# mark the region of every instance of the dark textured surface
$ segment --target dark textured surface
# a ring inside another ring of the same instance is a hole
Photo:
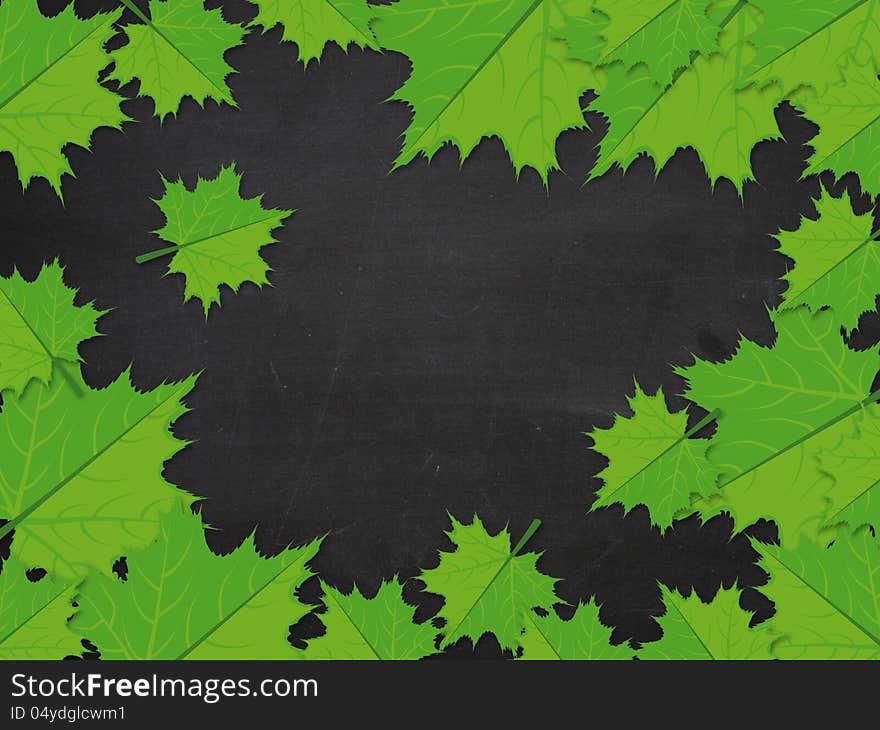
[[[92,152],[69,150],[76,178],[64,180],[65,206],[39,181],[22,195],[10,155],[0,155],[0,274],[16,265],[30,278],[44,261],[60,256],[69,282],[110,312],[99,323],[104,336],[83,346],[86,379],[103,386],[133,361],[134,380],[143,388],[205,369],[174,432],[196,442],[167,464],[168,479],[208,499],[203,512],[221,532],[212,538],[219,548],[233,545],[258,524],[258,539],[268,550],[330,532],[316,566],[327,581],[348,587],[355,578],[368,591],[382,578],[434,564],[449,512],[465,519],[477,511],[494,531],[509,522],[515,540],[535,516],[544,524],[529,546],[546,551],[542,569],[563,579],[558,593],[571,603],[594,592],[618,637],[656,638],[650,614],[660,612],[658,579],[710,595],[720,583],[756,584],[763,580],[746,539],[729,540],[729,522],[679,523],[662,539],[642,509],[587,512],[603,463],[582,433],[624,411],[634,376],[648,389],[681,390],[668,365],[698,356],[718,358],[731,353],[739,331],[766,344],[772,335],[764,307],[777,301],[786,264],[769,235],[811,211],[818,180],[799,181],[812,128],[787,108],[779,112],[787,142],[761,143],[753,155],[758,184],[747,184],[743,202],[727,181],[712,190],[693,151],[681,152],[657,179],[648,160],[582,187],[604,123],[588,113],[592,131],[565,132],[557,147],[564,172],[551,175],[549,192],[529,170],[517,181],[500,142],[486,140],[461,167],[453,149],[387,174],[410,114],[403,105],[382,103],[409,74],[405,57],[329,47],[322,61],[304,70],[278,31],[253,35],[226,57],[239,73],[229,79],[240,109],[185,102],[178,117],[159,125],[147,100],[128,101],[123,107],[138,123],[96,132]],[[273,268],[271,289],[244,285],[237,296],[226,290],[206,323],[198,301],[183,304],[183,278],[163,276],[166,260],[136,266],[135,256],[158,246],[160,173],[192,182],[233,161],[244,174],[244,195],[265,192],[267,205],[298,210],[263,253]],[[229,19],[249,18],[247,4],[227,3]]]

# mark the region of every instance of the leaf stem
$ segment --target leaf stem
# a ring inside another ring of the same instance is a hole
[[[142,254],[135,258],[136,263],[140,264],[145,263],[175,252],[180,247],[177,245],[172,245],[167,247]]]
[[[740,0],[731,10],[728,14],[719,24],[719,28],[725,28],[747,3],[747,0]]]
[[[510,558],[515,556],[524,548],[527,543],[539,528],[541,524],[541,520],[536,518],[531,523],[521,538],[511,552]],[[510,559],[509,557],[507,563]]]
[[[690,438],[701,430],[707,425],[718,418],[721,414],[721,409],[715,408],[684,434],[683,440]]]
[[[238,232],[253,226],[257,226],[269,222],[276,221],[270,231],[278,227],[291,215],[297,211],[280,211],[273,209],[264,212],[272,214],[223,231],[215,232],[194,240],[176,244],[139,255],[135,259],[136,263],[141,264],[175,252],[181,249],[232,233]]]
[[[75,380],[73,376],[67,369],[68,361],[53,357],[52,362],[53,368],[58,371],[77,398],[82,397],[83,391],[79,383]]]
[[[143,22],[149,25],[153,25],[149,19],[132,0],[119,0],[122,5],[123,5],[139,18]]]

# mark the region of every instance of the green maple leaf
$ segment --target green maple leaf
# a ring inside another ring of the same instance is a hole
[[[763,21],[749,38],[757,53],[751,63],[749,80],[761,83],[778,82],[786,95],[805,85],[809,85],[822,94],[829,85],[837,81],[839,68],[849,56],[855,55],[865,65],[876,61],[875,49],[880,45],[880,6],[873,0],[748,0],[762,11]]]
[[[830,547],[804,540],[793,550],[752,542],[762,557],[760,564],[771,576],[769,583],[761,589],[775,604],[776,612],[773,624],[780,637],[773,647],[774,655],[782,659],[880,659],[880,605],[876,588],[880,583],[880,545],[869,529],[863,528],[851,533],[841,532]]]
[[[773,457],[780,451],[858,407],[868,397],[878,365],[876,353],[851,351],[844,342],[834,317],[828,310],[812,314],[805,306],[774,316],[777,335],[773,347],[765,347],[745,338],[741,339],[733,356],[728,360],[718,363],[697,359],[692,365],[675,369],[687,382],[686,398],[704,407],[722,411],[717,433],[712,442],[710,456],[722,469],[722,483]]]
[[[587,14],[565,15],[559,27],[557,34],[560,39],[565,41],[569,51],[568,57],[582,61],[596,67],[600,65],[603,54],[608,45],[604,32],[609,23],[609,16],[596,10],[595,1]]]
[[[378,45],[368,25],[376,10],[364,0],[297,0],[293,2],[278,0],[249,0],[258,7],[258,13],[250,25],[263,27],[264,33],[281,24],[283,30],[282,40],[296,43],[298,50],[298,59],[307,66],[312,60],[319,60],[327,43],[334,42],[345,51],[351,43],[362,49],[367,47],[378,51]]]
[[[525,626],[527,611],[537,607],[547,610],[557,601],[554,591],[556,580],[541,573],[536,566],[540,555],[535,553],[518,554],[540,524],[534,521],[518,544],[511,550],[510,533],[505,529],[492,537],[476,515],[471,525],[461,524],[451,517],[452,529],[447,534],[456,548],[451,552],[440,552],[439,565],[420,574],[428,592],[444,597],[444,605],[439,614],[446,622],[442,648],[465,636],[475,643],[486,633],[494,634],[502,649],[517,649]]]
[[[19,396],[5,394],[0,420],[0,451],[4,454],[0,470],[0,519],[9,520],[0,529],[0,538],[15,529],[11,553],[27,565],[45,568],[57,578],[76,577],[88,566],[107,571],[124,550],[147,544],[158,533],[160,517],[183,498],[193,499],[165,481],[162,475],[163,464],[187,444],[170,434],[170,425],[187,410],[180,401],[192,388],[196,377],[141,393],[133,388],[128,371],[102,390],[93,390],[84,382],[77,366],[55,365],[61,372],[47,388],[34,383]]]
[[[355,586],[350,594],[346,594],[322,582],[326,612],[319,615],[326,628],[326,634],[309,641],[307,649],[302,652],[303,659],[356,660],[416,660],[435,653],[434,640],[438,632],[429,622],[418,624],[413,622],[414,607],[407,604],[402,597],[402,584],[395,579],[381,584],[375,596],[368,600]]]
[[[880,106],[880,85],[876,65],[872,62],[860,64],[853,59],[847,59],[836,84],[830,85],[820,94],[810,89],[801,90],[793,97],[793,103],[812,121],[819,125],[819,133],[809,142],[815,151],[810,157],[804,175],[817,174],[830,169],[838,179],[851,172],[858,174],[863,191],[875,196],[880,193],[880,118],[877,111]]]
[[[144,24],[127,24],[124,28],[129,42],[111,54],[115,66],[109,77],[124,85],[136,79],[140,82],[138,96],[151,98],[154,103],[154,112],[160,119],[176,114],[184,97],[191,97],[202,107],[207,99],[237,106],[225,79],[235,71],[224,59],[224,53],[242,43],[245,31],[241,26],[225,22],[220,9],[205,10],[204,0],[152,0],[149,5],[149,18],[130,0],[121,0]]]
[[[643,660],[768,660],[774,658],[770,650],[777,638],[768,625],[764,624],[750,629],[753,614],[740,608],[740,590],[735,587],[730,589],[720,589],[710,603],[705,603],[693,592],[685,598],[678,592],[661,586],[666,613],[657,619],[662,631],[662,637],[657,641],[645,644],[636,656]]]
[[[617,415],[610,429],[595,429],[588,434],[594,441],[593,449],[608,458],[610,464],[598,475],[604,482],[591,509],[621,502],[627,512],[639,505],[647,506],[653,524],[663,529],[668,528],[683,509],[690,507],[694,495],[707,496],[714,493],[718,472],[706,457],[709,441],[689,438],[715,416],[704,419],[692,429],[687,428],[687,412],[670,413],[660,388],[654,396],[646,395],[636,382],[634,396],[627,399],[634,416],[628,418]]]
[[[831,307],[838,322],[848,331],[857,327],[861,314],[875,308],[875,301],[880,289],[880,244],[873,232],[873,215],[869,212],[862,215],[855,215],[847,190],[841,198],[834,198],[823,188],[820,199],[816,202],[818,220],[802,218],[799,228],[793,232],[781,231],[776,237],[780,244],[779,251],[793,260],[796,266],[783,277],[789,283],[780,310],[803,304],[814,310],[827,306]]]
[[[780,138],[774,110],[781,97],[775,87],[741,89],[752,48],[744,40],[757,20],[747,4],[738,3],[720,23],[719,51],[698,58],[666,87],[657,84],[648,68],[644,64],[628,71],[622,63],[609,66],[598,97],[589,108],[602,112],[608,119],[609,129],[599,146],[599,156],[589,179],[596,179],[617,166],[625,170],[641,155],[651,156],[659,173],[679,149],[689,147],[696,150],[713,185],[721,178],[729,179],[741,195],[745,182],[753,179],[750,157],[753,148],[760,141]]]
[[[306,565],[318,552],[320,540],[298,548],[290,548],[275,557],[265,557],[256,550],[253,534],[232,553],[221,556],[212,552],[206,543],[201,518],[186,508],[172,511],[164,520],[157,540],[138,554],[127,556],[128,580],[95,572],[89,574],[75,597],[80,607],[71,627],[94,643],[104,659],[185,659],[202,660],[233,659],[291,659],[297,657],[288,639],[289,627],[310,611],[294,597],[294,591],[313,574]]]
[[[112,26],[120,13],[98,15],[84,21],[76,17],[72,4],[54,18],[47,18],[40,13],[37,3],[30,0],[5,0],[0,6],[0,152],[12,153],[22,187],[26,188],[34,178],[43,177],[61,198],[61,176],[73,173],[63,151],[66,145],[72,144],[88,149],[93,132],[99,127],[119,128],[129,118],[120,110],[120,97],[98,84],[98,73],[111,62],[102,46],[114,33]]]
[[[393,5],[374,7],[376,17],[371,26],[382,48],[407,54],[412,64],[411,76],[392,98],[410,104],[414,118],[404,134],[404,146],[394,165],[400,167],[423,153],[429,160],[446,142],[458,146],[462,162],[483,138],[497,135],[505,145],[517,174],[525,167],[534,167],[546,185],[548,171],[558,168],[555,150],[556,139],[564,130],[586,127],[578,97],[587,89],[598,84],[588,65],[567,58],[567,45],[556,36],[565,16],[586,15],[590,4],[587,0],[455,0],[439,4],[431,0],[401,0]]]
[[[720,468],[719,497],[699,506],[705,518],[721,509],[729,511],[740,529],[765,516],[776,521],[783,539],[793,544],[801,533],[820,528],[834,484],[819,466],[818,455],[835,443],[851,426],[852,420],[871,401],[870,387],[878,366],[875,352],[856,352],[845,346],[834,316],[827,310],[812,315],[804,306],[775,316],[778,335],[772,348],[763,347],[743,338],[733,358],[720,364],[701,361],[676,371],[688,381],[687,397],[697,404],[720,411],[718,429],[707,456]]]
[[[859,413],[852,421],[852,428],[818,454],[820,468],[833,477],[835,485],[829,497],[830,505],[825,521],[828,526],[844,524],[854,528],[867,524],[880,529],[880,437],[880,408],[872,406]]]
[[[205,180],[199,178],[193,190],[187,189],[182,180],[171,182],[164,180],[165,192],[156,202],[166,218],[165,226],[154,232],[163,240],[173,245],[136,257],[139,264],[173,253],[167,272],[183,274],[186,279],[185,302],[194,297],[201,301],[206,318],[213,303],[220,306],[220,286],[227,285],[236,293],[243,282],[251,282],[259,286],[268,283],[267,273],[271,270],[260,255],[260,248],[276,242],[272,233],[293,211],[263,208],[261,196],[245,199],[239,193],[241,177],[233,165],[221,169],[216,178]]]
[[[52,377],[54,362],[81,362],[77,348],[83,341],[98,336],[95,325],[99,317],[106,313],[95,309],[92,303],[75,307],[74,300],[78,290],[66,286],[63,281],[63,268],[56,260],[44,266],[33,281],[26,281],[16,269],[9,278],[0,278],[0,391],[10,390],[18,395],[33,379],[47,385]]]
[[[707,499],[694,501],[692,508],[699,513],[703,521],[722,513],[727,513],[733,519],[735,532],[743,529],[764,518],[772,520],[777,526],[781,538],[793,546],[804,534],[813,537],[824,528],[829,504],[839,490],[839,485],[821,466],[820,455],[839,439],[844,432],[851,427],[852,416],[818,429],[816,433],[768,457],[766,461],[743,473],[720,483],[718,493]]]
[[[0,661],[57,660],[81,654],[83,649],[79,638],[67,628],[67,622],[73,612],[72,601],[75,587],[57,583],[45,576],[35,582],[27,578],[25,565],[11,557],[5,561],[0,576]]]
[[[723,469],[722,482],[751,468],[859,406],[870,394],[871,384],[879,365],[876,351],[853,351],[846,346],[833,315],[826,310],[813,314],[803,306],[774,316],[777,335],[772,347],[765,347],[742,337],[733,356],[720,363],[697,360],[690,366],[676,368],[676,372],[687,380],[686,398],[706,408],[721,410],[718,431],[712,442],[710,456]]]
[[[615,645],[610,642],[612,630],[601,622],[599,615],[599,606],[591,599],[586,603],[579,603],[570,620],[562,620],[553,609],[544,618],[531,611],[527,612],[525,629],[520,641],[523,650],[520,659],[525,660],[625,660],[632,659],[634,652],[627,642]]]
[[[707,12],[714,0],[597,0],[593,8],[609,20],[599,26],[595,19],[571,18],[561,34],[568,42],[574,58],[602,65],[619,62],[628,70],[643,63],[646,71],[661,87],[671,83],[677,72],[691,63],[695,54],[706,54],[716,49],[719,25]],[[588,41],[593,35],[601,35],[606,46],[596,55],[597,45]]]

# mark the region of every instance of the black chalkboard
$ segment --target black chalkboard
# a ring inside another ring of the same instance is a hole
[[[660,634],[649,616],[660,611],[659,579],[709,595],[720,584],[758,585],[764,577],[745,538],[730,541],[726,519],[680,522],[664,537],[651,528],[644,509],[588,511],[604,460],[590,451],[584,433],[624,409],[635,376],[646,389],[682,390],[670,367],[696,355],[720,359],[732,353],[738,332],[765,344],[773,337],[765,307],[777,303],[786,262],[769,235],[811,213],[818,180],[799,181],[813,128],[787,106],[778,111],[786,140],[758,145],[753,158],[759,182],[745,185],[744,202],[726,181],[712,189],[694,152],[681,151],[658,179],[646,160],[583,186],[605,123],[588,112],[589,131],[565,132],[557,145],[563,171],[552,174],[548,190],[531,170],[517,179],[499,140],[485,140],[462,166],[453,148],[389,174],[410,111],[399,103],[383,103],[409,74],[402,56],[328,47],[322,60],[304,69],[278,31],[252,35],[226,57],[239,72],[229,80],[241,109],[185,102],[178,116],[159,125],[147,100],[133,100],[123,107],[138,122],[95,133],[92,151],[69,150],[76,179],[65,179],[63,206],[42,180],[22,194],[10,155],[0,155],[0,274],[17,267],[30,279],[47,259],[61,258],[68,282],[109,312],[99,323],[104,336],[83,346],[86,381],[100,387],[133,362],[134,380],[145,388],[204,369],[175,432],[195,442],[166,466],[167,479],[207,499],[203,508],[217,549],[231,548],[256,526],[259,544],[269,551],[330,532],[316,567],[330,583],[374,589],[379,580],[433,564],[451,513],[463,519],[477,512],[494,531],[509,522],[515,539],[536,516],[544,524],[529,546],[544,551],[543,570],[564,579],[558,593],[570,603],[595,592],[619,638],[653,639]],[[192,182],[233,161],[244,175],[243,194],[266,193],[267,205],[298,209],[263,254],[273,268],[270,287],[226,291],[206,322],[198,302],[183,303],[182,277],[163,277],[165,261],[136,265],[135,256],[156,247],[162,175]],[[245,2],[225,2],[228,19],[246,20],[254,9]]]

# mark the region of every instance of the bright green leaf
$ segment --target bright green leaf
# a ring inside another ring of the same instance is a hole
[[[205,180],[199,178],[193,190],[189,190],[181,180],[165,183],[165,194],[156,202],[166,218],[166,225],[156,232],[159,238],[173,245],[138,257],[140,263],[173,253],[167,272],[183,274],[186,278],[185,301],[195,297],[201,301],[206,318],[213,303],[220,304],[220,286],[227,285],[236,293],[243,282],[251,282],[259,286],[268,283],[267,273],[271,270],[260,255],[260,248],[276,242],[272,233],[293,211],[263,208],[261,196],[245,199],[239,193],[241,177],[232,166],[222,168],[216,178]]]
[[[187,410],[180,400],[193,388],[195,376],[175,384],[164,384],[151,391],[139,392],[132,386],[128,371],[102,390],[93,390],[84,382],[77,366],[55,365],[61,371],[47,388],[33,382],[20,396],[5,395],[0,421],[0,519],[10,520],[0,528],[0,537],[15,529],[11,553],[27,565],[45,568],[58,579],[78,576],[89,566],[108,571],[116,558],[128,550],[144,546],[158,533],[161,516],[189,495],[166,482],[162,475],[163,464],[187,444],[173,437],[169,427]]]
[[[586,603],[579,603],[570,620],[562,620],[553,609],[544,617],[539,616],[533,611],[527,612],[525,629],[521,639],[522,650],[521,660],[627,660],[633,658],[634,652],[628,643],[612,645],[610,641],[612,630],[601,622],[599,615],[599,606],[591,600]]]
[[[762,519],[772,520],[776,525],[781,538],[793,546],[804,535],[813,537],[825,527],[828,504],[835,498],[836,482],[821,467],[819,459],[822,452],[840,440],[842,434],[852,428],[853,415],[819,429],[813,434],[780,451],[762,463],[721,484],[717,494],[708,499],[695,501],[692,507],[699,512],[703,521],[721,513],[728,513],[734,523],[734,531],[742,530]]]
[[[641,155],[652,157],[657,171],[662,170],[679,149],[690,147],[696,150],[713,185],[721,178],[729,179],[741,194],[745,182],[753,179],[750,154],[758,142],[780,137],[773,109],[781,99],[776,87],[740,89],[752,50],[744,40],[755,23],[754,12],[745,5],[739,5],[724,22],[724,28],[719,37],[719,51],[697,59],[667,87],[657,84],[647,66],[641,65],[629,71],[621,63],[610,66],[598,97],[589,108],[602,112],[608,118],[609,128],[599,147],[599,157],[589,179],[599,178],[617,165],[625,170]]]
[[[783,297],[782,310],[805,303],[814,311],[826,306],[831,307],[838,322],[848,331],[854,329],[863,313],[874,308],[876,298],[880,291],[880,245],[873,231],[873,215],[869,212],[859,216],[854,213],[848,192],[836,199],[823,189],[820,199],[816,202],[818,220],[802,218],[799,228],[793,232],[781,231],[776,237],[780,244],[779,251],[793,260],[796,265],[784,277],[789,286]]]
[[[876,197],[880,192],[880,91],[877,68],[873,63],[859,64],[851,59],[839,70],[838,81],[820,94],[806,88],[794,96],[793,102],[812,121],[819,125],[819,133],[809,142],[815,151],[810,157],[804,175],[817,174],[830,169],[838,179],[851,172],[858,174],[863,191]]]
[[[627,70],[643,63],[651,77],[662,87],[671,83],[676,73],[691,63],[693,54],[707,54],[717,49],[719,26],[706,12],[714,0],[597,0],[594,7],[609,19],[600,32],[607,45],[599,57],[574,55],[574,57],[604,65],[620,61]],[[570,42],[573,52],[577,45]]]
[[[733,358],[720,364],[697,360],[693,366],[676,370],[688,381],[687,397],[701,406],[719,410],[718,428],[707,455],[721,470],[719,498],[697,505],[705,518],[723,509],[730,512],[740,530],[763,517],[776,521],[783,539],[793,545],[801,534],[821,528],[834,483],[819,466],[818,455],[837,442],[869,399],[871,384],[879,365],[875,351],[859,352],[849,349],[844,342],[834,316],[827,310],[812,315],[804,306],[775,316],[778,337],[772,348],[763,347],[743,338]]]
[[[556,37],[566,16],[586,15],[590,6],[588,0],[454,0],[439,4],[432,0],[402,0],[390,6],[376,6],[372,29],[383,48],[407,54],[413,67],[410,79],[391,97],[411,105],[414,119],[404,134],[404,145],[394,167],[405,165],[421,153],[429,159],[447,142],[458,147],[462,162],[484,137],[497,136],[502,140],[518,175],[524,167],[534,167],[546,184],[548,172],[558,167],[555,149],[556,139],[564,130],[586,127],[579,101],[582,92],[598,85],[588,65],[569,59],[565,43]]]
[[[880,546],[869,530],[864,528],[852,533],[841,532],[830,547],[804,540],[793,550],[752,542],[762,556],[761,566],[771,574],[770,582],[760,589],[775,603],[776,614],[772,622],[781,639],[773,646],[774,655],[782,659],[880,659],[880,603],[877,596],[880,583]]]
[[[443,647],[465,636],[475,644],[484,633],[493,633],[503,649],[515,649],[519,646],[526,619],[526,612],[537,607],[547,610],[558,600],[553,592],[556,580],[541,573],[536,565],[540,556],[535,553],[519,555],[517,549],[511,550],[510,534],[506,529],[493,536],[488,533],[476,515],[471,524],[465,525],[452,518],[452,530],[447,533],[455,548],[452,552],[440,552],[439,566],[423,571],[419,577],[425,582],[427,591],[442,596],[445,602],[439,614],[445,621]],[[522,549],[525,539],[516,547]],[[527,531],[525,540],[532,535]]]
[[[104,659],[190,659],[207,660],[228,659],[245,660],[296,659],[296,655],[288,640],[289,628],[310,610],[296,599],[293,592],[312,574],[306,564],[318,553],[319,540],[267,559],[256,550],[253,534],[232,553],[221,556],[212,552],[206,543],[201,519],[187,508],[172,511],[163,522],[157,541],[139,553],[127,555],[127,580],[93,571],[87,578],[75,598],[81,607],[71,626],[95,644]]]
[[[203,0],[152,0],[149,5],[150,19],[138,10],[135,14],[142,20],[143,24],[129,24],[123,27],[129,42],[111,54],[115,67],[109,77],[123,84],[139,79],[139,95],[151,98],[154,103],[154,112],[160,119],[176,114],[184,97],[191,97],[202,107],[207,99],[236,105],[225,78],[235,71],[223,58],[227,51],[241,44],[245,31],[242,27],[225,21],[219,8],[206,11]],[[123,4],[134,11],[137,7],[133,3],[123,0]]]
[[[75,587],[57,583],[45,575],[35,583],[27,578],[25,565],[11,557],[4,562],[0,578],[0,661],[60,660],[67,656],[79,656],[83,650],[80,639],[68,629],[67,623],[74,610],[72,603]]]
[[[322,583],[327,611],[319,616],[326,628],[326,635],[310,640],[303,654],[303,659],[358,660],[416,660],[436,652],[434,640],[439,631],[428,622],[417,624],[413,621],[414,608],[405,602],[402,595],[402,584],[395,580],[381,583],[376,595],[368,600],[356,587],[348,594]]]
[[[609,22],[608,16],[596,10],[594,5],[587,14],[565,15],[563,20],[557,32],[558,37],[566,42],[568,49],[568,57],[585,62],[597,67],[608,44],[603,33]]]
[[[647,505],[652,523],[665,530],[682,510],[689,507],[695,495],[708,496],[714,493],[718,471],[706,458],[709,440],[689,438],[687,411],[669,412],[661,389],[653,396],[646,395],[636,382],[634,396],[627,399],[634,416],[626,417],[617,415],[610,429],[595,429],[588,434],[594,441],[593,449],[608,458],[610,464],[598,475],[604,482],[591,509],[621,502],[628,511],[639,505]]]
[[[119,128],[127,118],[120,109],[120,98],[98,83],[98,73],[111,62],[102,47],[114,32],[112,26],[120,13],[97,15],[87,20],[77,19],[72,3],[54,18],[43,17],[35,0],[4,0],[0,6],[0,152],[10,152],[15,162],[22,187],[27,187],[31,179],[44,177],[60,197],[62,175],[73,174],[63,150],[67,144],[73,144],[88,149],[93,132],[99,127]]]
[[[261,26],[265,32],[280,24],[283,29],[282,40],[297,43],[299,55],[298,59],[306,65],[313,60],[319,60],[327,43],[334,42],[344,50],[352,43],[360,48],[379,49],[369,25],[376,9],[363,0],[249,0],[258,7],[258,13],[250,25]]]
[[[710,457],[722,470],[722,484],[775,457],[778,453],[807,438],[846,414],[856,411],[869,395],[873,379],[880,365],[876,351],[853,351],[845,345],[834,316],[826,310],[814,314],[802,307],[776,315],[774,319],[778,335],[772,347],[765,347],[743,338],[731,359],[718,363],[696,359],[695,364],[675,370],[687,381],[686,397],[706,409],[720,409],[719,425],[710,450]]]
[[[862,411],[851,421],[852,428],[818,454],[820,467],[834,479],[834,489],[829,496],[830,506],[824,522],[829,526],[846,524],[853,528],[868,524],[880,530],[880,455],[880,406],[871,406]]]
[[[645,644],[636,656],[643,660],[772,660],[771,648],[776,638],[766,623],[750,629],[753,614],[740,608],[740,590],[735,587],[730,589],[721,589],[710,603],[704,603],[693,591],[687,598],[661,585],[666,613],[657,619],[662,631],[660,640]]]
[[[97,311],[91,303],[75,307],[74,300],[77,290],[67,287],[63,280],[63,269],[56,261],[44,266],[33,281],[26,281],[17,270],[8,278],[0,278],[0,391],[10,390],[18,396],[33,379],[47,385],[52,377],[54,362],[80,362],[78,347],[84,341],[98,335],[95,326],[97,319],[105,312]]]
[[[874,0],[748,0],[761,10],[763,21],[749,38],[756,51],[750,70],[749,80],[763,84],[771,82],[780,83],[783,94],[790,94],[803,85],[810,85],[820,94],[837,81],[840,68],[849,56],[855,56],[861,64],[876,65],[875,59],[880,60],[875,51],[880,45],[880,5]]]

